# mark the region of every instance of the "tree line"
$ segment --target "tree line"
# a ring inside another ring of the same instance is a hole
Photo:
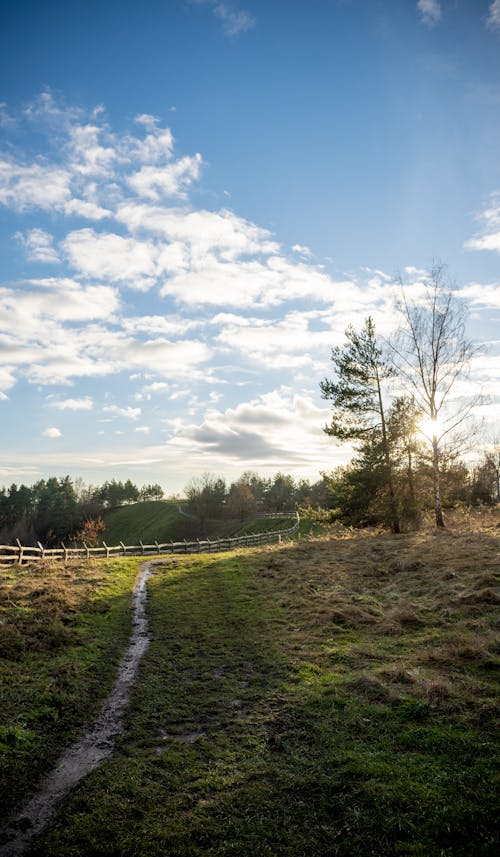
[[[129,479],[124,482],[113,479],[100,486],[87,485],[80,479],[72,481],[69,476],[60,478],[52,477],[46,480],[42,479],[31,486],[13,484],[8,488],[0,488],[0,542],[11,543],[17,538],[24,544],[33,544],[39,541],[49,547],[58,545],[65,540],[80,540],[86,536],[91,543],[96,533],[104,530],[101,517],[105,509],[141,500],[157,500],[163,498],[163,490],[159,484],[147,484],[139,488]]]
[[[296,480],[289,474],[278,472],[273,476],[268,478],[260,477],[255,471],[246,471],[236,480],[228,485],[223,477],[208,473],[190,480],[185,489],[186,511],[196,522],[202,535],[208,521],[235,520],[243,521],[260,513],[292,513],[300,506],[319,508],[327,506],[329,496],[327,483],[324,477],[312,483],[305,479]]]

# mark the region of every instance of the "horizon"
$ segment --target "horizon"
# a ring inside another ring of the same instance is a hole
[[[467,336],[485,347],[457,388],[457,397],[481,388],[488,398],[475,412],[486,423],[477,451],[498,433],[500,364],[500,168],[496,146],[500,130],[500,1],[381,0],[367,6],[359,0],[275,2],[183,0],[140,8],[129,2],[73,8],[8,0],[3,6],[0,34],[0,243],[3,265],[0,287],[0,407],[2,411],[0,485],[65,475],[98,485],[110,479],[160,484],[168,496],[182,492],[188,480],[209,470],[232,482],[246,469],[265,477],[280,471],[313,482],[351,457],[351,446],[337,444],[322,432],[332,410],[320,397],[319,381],[331,374],[330,348],[343,344],[345,328],[372,314],[381,337],[395,331],[394,284],[399,273],[416,293],[434,260],[442,259],[469,314]]]

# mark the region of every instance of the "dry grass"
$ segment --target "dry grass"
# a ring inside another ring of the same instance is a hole
[[[77,613],[95,612],[96,608],[101,612],[106,612],[110,605],[96,597],[96,591],[103,582],[103,565],[78,561],[66,564],[47,561],[5,571],[0,579],[0,659],[17,660],[27,652],[45,652],[76,642],[77,637],[72,627]]]
[[[397,536],[372,532],[344,533],[341,538],[324,537],[263,555],[257,573],[267,582],[281,605],[300,616],[299,626],[283,646],[297,657],[325,667],[346,664],[351,672],[349,689],[361,697],[389,701],[393,704],[410,694],[437,709],[463,709],[480,717],[483,709],[493,705],[491,684],[485,680],[498,665],[498,619],[500,555],[500,532],[497,516],[490,512],[479,514],[470,530],[471,516],[455,516],[455,525],[443,531],[434,530]]]

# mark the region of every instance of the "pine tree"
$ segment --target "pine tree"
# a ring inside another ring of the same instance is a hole
[[[333,413],[331,423],[325,427],[325,433],[344,441],[352,440],[379,445],[382,450],[389,496],[391,527],[394,533],[401,532],[394,486],[393,465],[383,397],[383,384],[394,375],[394,371],[385,359],[382,347],[378,344],[373,319],[368,317],[359,333],[350,325],[346,331],[347,344],[343,348],[333,347],[331,357],[335,370],[336,380],[325,379],[320,385],[323,398],[332,401]]]

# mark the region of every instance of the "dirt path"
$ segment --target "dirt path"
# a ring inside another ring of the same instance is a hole
[[[140,567],[133,592],[132,607],[132,632],[128,646],[120,665],[116,682],[93,726],[73,745],[64,753],[56,767],[43,782],[39,790],[10,821],[1,833],[0,857],[16,857],[26,851],[34,838],[42,833],[50,824],[64,801],[75,786],[114,751],[116,737],[123,732],[123,717],[128,701],[129,694],[140,661],[150,642],[146,612],[147,585],[153,566],[165,562],[156,560],[143,563]]]

